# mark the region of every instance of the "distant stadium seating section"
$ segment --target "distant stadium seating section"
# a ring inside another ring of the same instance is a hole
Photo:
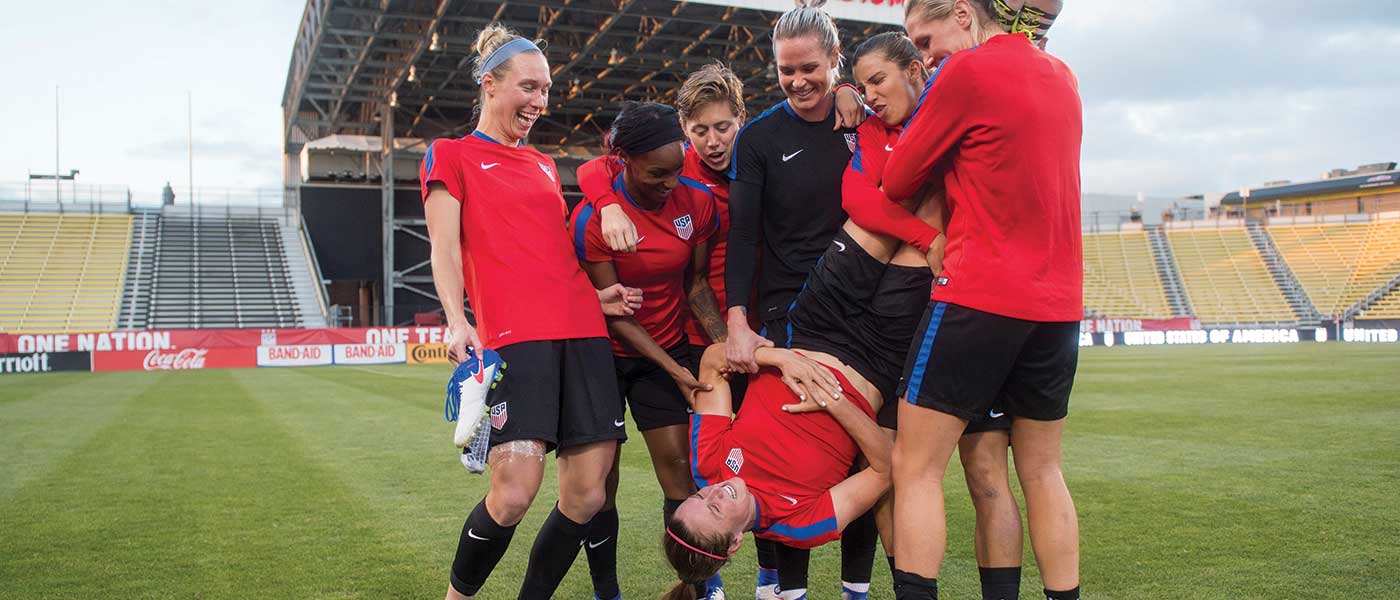
[[[109,330],[113,328],[122,296],[122,284],[130,242],[131,220],[130,215],[75,215],[30,213],[26,214],[0,214],[0,332],[76,332]]]
[[[1167,235],[1195,315],[1202,323],[1226,325],[1240,323],[1294,323],[1297,318],[1280,291],[1244,227],[1208,227],[1200,229],[1169,229]]]
[[[1341,315],[1400,273],[1400,220],[1379,220],[1360,223],[1324,223],[1269,226],[1268,231],[1286,262],[1303,286],[1309,298],[1323,316]],[[1373,307],[1370,313],[1384,312]]]
[[[1086,311],[1090,316],[1164,319],[1172,316],[1160,277],[1157,271],[1147,233],[1140,231],[1126,231],[1119,233],[1087,233],[1083,235],[1084,269],[1084,300]]]

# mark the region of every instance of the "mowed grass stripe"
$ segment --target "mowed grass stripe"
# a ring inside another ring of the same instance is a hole
[[[298,447],[235,382],[235,371],[165,374],[129,404],[125,412],[41,481],[26,487],[6,509],[8,526],[5,538],[6,592],[21,597],[389,597],[408,585],[392,567],[396,557],[382,551],[381,534],[370,525],[369,510],[349,497],[335,478],[304,458]]]
[[[30,375],[4,379],[4,392],[0,394],[0,438],[3,442],[5,457],[0,463],[0,503],[7,502],[28,483],[46,475],[50,468],[81,447],[125,410],[130,400],[147,389],[157,378],[144,373],[62,373]]]

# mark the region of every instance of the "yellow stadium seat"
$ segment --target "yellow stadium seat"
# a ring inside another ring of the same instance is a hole
[[[1296,316],[1272,277],[1244,227],[1208,227],[1199,229],[1167,229],[1167,236],[1193,311],[1201,322],[1207,324],[1280,323],[1297,321]]]
[[[1084,300],[1086,311],[1094,316],[1145,319],[1164,319],[1172,316],[1163,286],[1158,275],[1147,232],[1127,232],[1083,234],[1084,269]]]
[[[1340,316],[1400,273],[1400,219],[1357,223],[1319,223],[1269,226],[1268,231],[1286,262],[1320,313],[1330,317]]]
[[[0,214],[0,332],[44,332],[63,333],[111,329],[120,307],[122,288],[129,253],[132,217],[127,215]]]

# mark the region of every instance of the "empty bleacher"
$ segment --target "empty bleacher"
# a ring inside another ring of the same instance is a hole
[[[1342,315],[1400,274],[1400,219],[1359,222],[1271,224],[1267,229],[1280,253],[1320,313],[1330,317]]]
[[[220,215],[206,216],[195,213],[166,213],[160,217],[152,240],[139,240],[132,248],[150,247],[153,257],[149,271],[149,284],[144,286],[146,297],[133,298],[132,325],[138,328],[211,328],[300,327],[310,311],[303,304],[290,271],[289,258],[300,256],[299,249],[286,249],[279,217]]]
[[[26,332],[64,333],[108,330],[113,328],[122,293],[122,285],[131,233],[131,217],[126,215],[54,214],[29,213],[25,214],[0,214],[0,330],[7,333]]]
[[[1167,229],[1167,235],[1195,316],[1204,324],[1223,326],[1242,324],[1276,324],[1295,323],[1298,318],[1283,296],[1243,225],[1229,226],[1206,225],[1200,228],[1187,228],[1178,223]]]
[[[1147,233],[1139,230],[1108,233],[1086,233],[1083,237],[1084,271],[1084,302],[1087,316],[1147,319],[1171,318],[1172,314],[1156,265]]]
[[[1392,289],[1389,293],[1383,296],[1358,314],[1358,318],[1365,319],[1400,319],[1400,289]]]

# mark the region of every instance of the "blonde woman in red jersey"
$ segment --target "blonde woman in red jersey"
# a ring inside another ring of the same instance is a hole
[[[911,0],[906,6],[906,28],[931,67],[937,67],[913,116],[890,153],[882,181],[884,192],[897,203],[917,194],[932,179],[942,180],[950,216],[946,235],[938,235],[928,257],[938,275],[933,295],[907,359],[894,458],[897,599],[937,598],[937,575],[947,544],[941,483],[949,459],[966,424],[996,408],[1013,418],[1011,439],[1017,475],[1025,494],[1032,545],[1048,600],[1079,598],[1077,515],[1060,467],[1060,444],[1077,361],[1078,320],[1082,317],[1082,260],[1079,207],[1079,160],[1082,137],[1082,109],[1074,76],[1065,64],[1033,45],[1034,28],[1012,25],[1013,34],[995,17],[1004,10],[997,0]]]
[[[620,286],[596,292],[574,258],[567,227],[567,212],[554,161],[524,143],[529,131],[546,108],[551,79],[546,57],[534,43],[494,23],[478,35],[475,73],[481,92],[481,117],[476,130],[464,139],[435,141],[424,158],[421,173],[435,284],[450,326],[449,357],[457,364],[473,349],[494,349],[512,368],[487,400],[491,412],[490,489],[464,522],[446,596],[448,600],[474,597],[507,549],[517,524],[524,516],[543,481],[545,452],[557,449],[559,500],[536,537],[520,592],[520,598],[550,598],[578,553],[587,525],[605,501],[604,483],[624,431],[603,311],[626,315],[640,298],[624,299]],[[474,309],[476,328],[466,321],[463,304],[463,288]]]

